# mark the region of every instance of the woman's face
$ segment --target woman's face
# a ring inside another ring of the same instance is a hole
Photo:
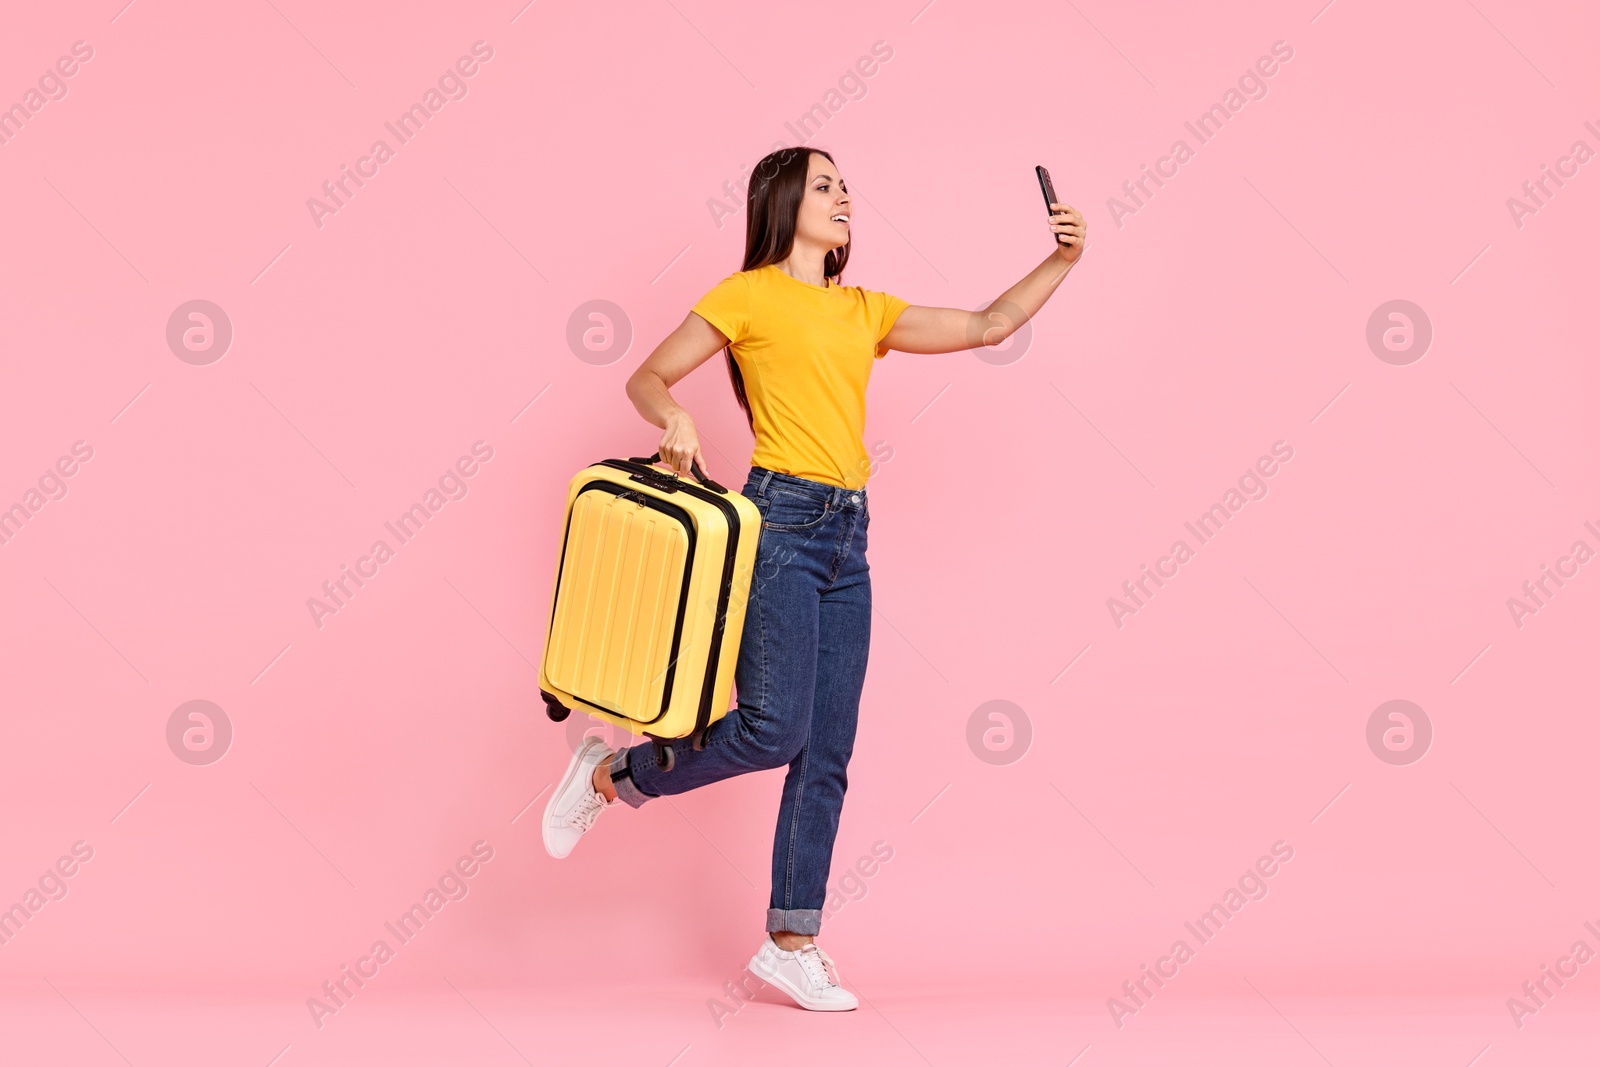
[[[843,246],[850,240],[849,217],[852,209],[849,196],[835,166],[823,155],[814,152],[810,154],[806,190],[799,205],[796,223],[796,238],[830,250]]]

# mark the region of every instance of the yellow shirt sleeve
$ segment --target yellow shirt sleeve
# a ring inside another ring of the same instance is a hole
[[[731,343],[737,343],[748,337],[751,326],[751,296],[748,278],[742,273],[734,273],[725,278],[709,291],[693,306],[692,311],[702,317],[727,337]]]
[[[882,343],[883,339],[892,328],[902,312],[910,306],[909,302],[891,294],[868,290],[866,293],[876,326],[876,338],[878,342],[875,358],[883,358],[888,350]]]

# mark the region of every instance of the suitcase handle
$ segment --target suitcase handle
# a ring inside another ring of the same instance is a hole
[[[691,474],[705,487],[720,494],[726,495],[727,491],[725,487],[708,478],[697,462],[691,460]],[[648,457],[630,457],[630,461],[653,465],[661,462],[661,456],[659,450]],[[671,473],[673,477],[681,477],[676,470],[672,468]]]

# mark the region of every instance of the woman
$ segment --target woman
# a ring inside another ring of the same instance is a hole
[[[1052,204],[1049,227],[1058,242],[1053,253],[983,312],[916,306],[889,294],[838,284],[849,256],[851,198],[831,156],[822,150],[784,149],[763,158],[749,184],[744,269],[714,286],[628,380],[627,393],[643,417],[663,430],[658,451],[675,470],[708,469],[692,419],[673,399],[668,388],[724,348],[734,392],[756,436],[752,467],[743,490],[764,517],[735,676],[738,706],[709,729],[702,750],[678,745],[674,770],[661,771],[646,744],[614,752],[595,736],[581,744],[545,812],[544,841],[552,857],[567,855],[605,807],[676,794],[749,771],[787,767],[774,845],[768,934],[749,966],[808,1010],[851,1010],[858,999],[840,986],[831,960],[813,941],[818,934],[868,656],[871,606],[866,547],[869,516],[865,483],[871,466],[862,444],[866,388],[873,361],[891,349],[912,353],[947,353],[1000,343],[1037,312],[1082,254],[1086,223],[1069,205]]]

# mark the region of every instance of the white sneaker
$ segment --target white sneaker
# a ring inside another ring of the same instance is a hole
[[[804,1009],[820,1011],[848,1011],[858,1007],[857,997],[839,985],[837,967],[821,948],[812,943],[792,952],[780,949],[769,934],[748,966],[752,972],[788,995]]]
[[[569,855],[583,834],[590,830],[602,809],[623,802],[619,799],[608,802],[592,785],[594,768],[615,753],[597,737],[586,737],[573,756],[565,774],[551,796],[543,816],[543,840],[547,853],[558,860]]]

